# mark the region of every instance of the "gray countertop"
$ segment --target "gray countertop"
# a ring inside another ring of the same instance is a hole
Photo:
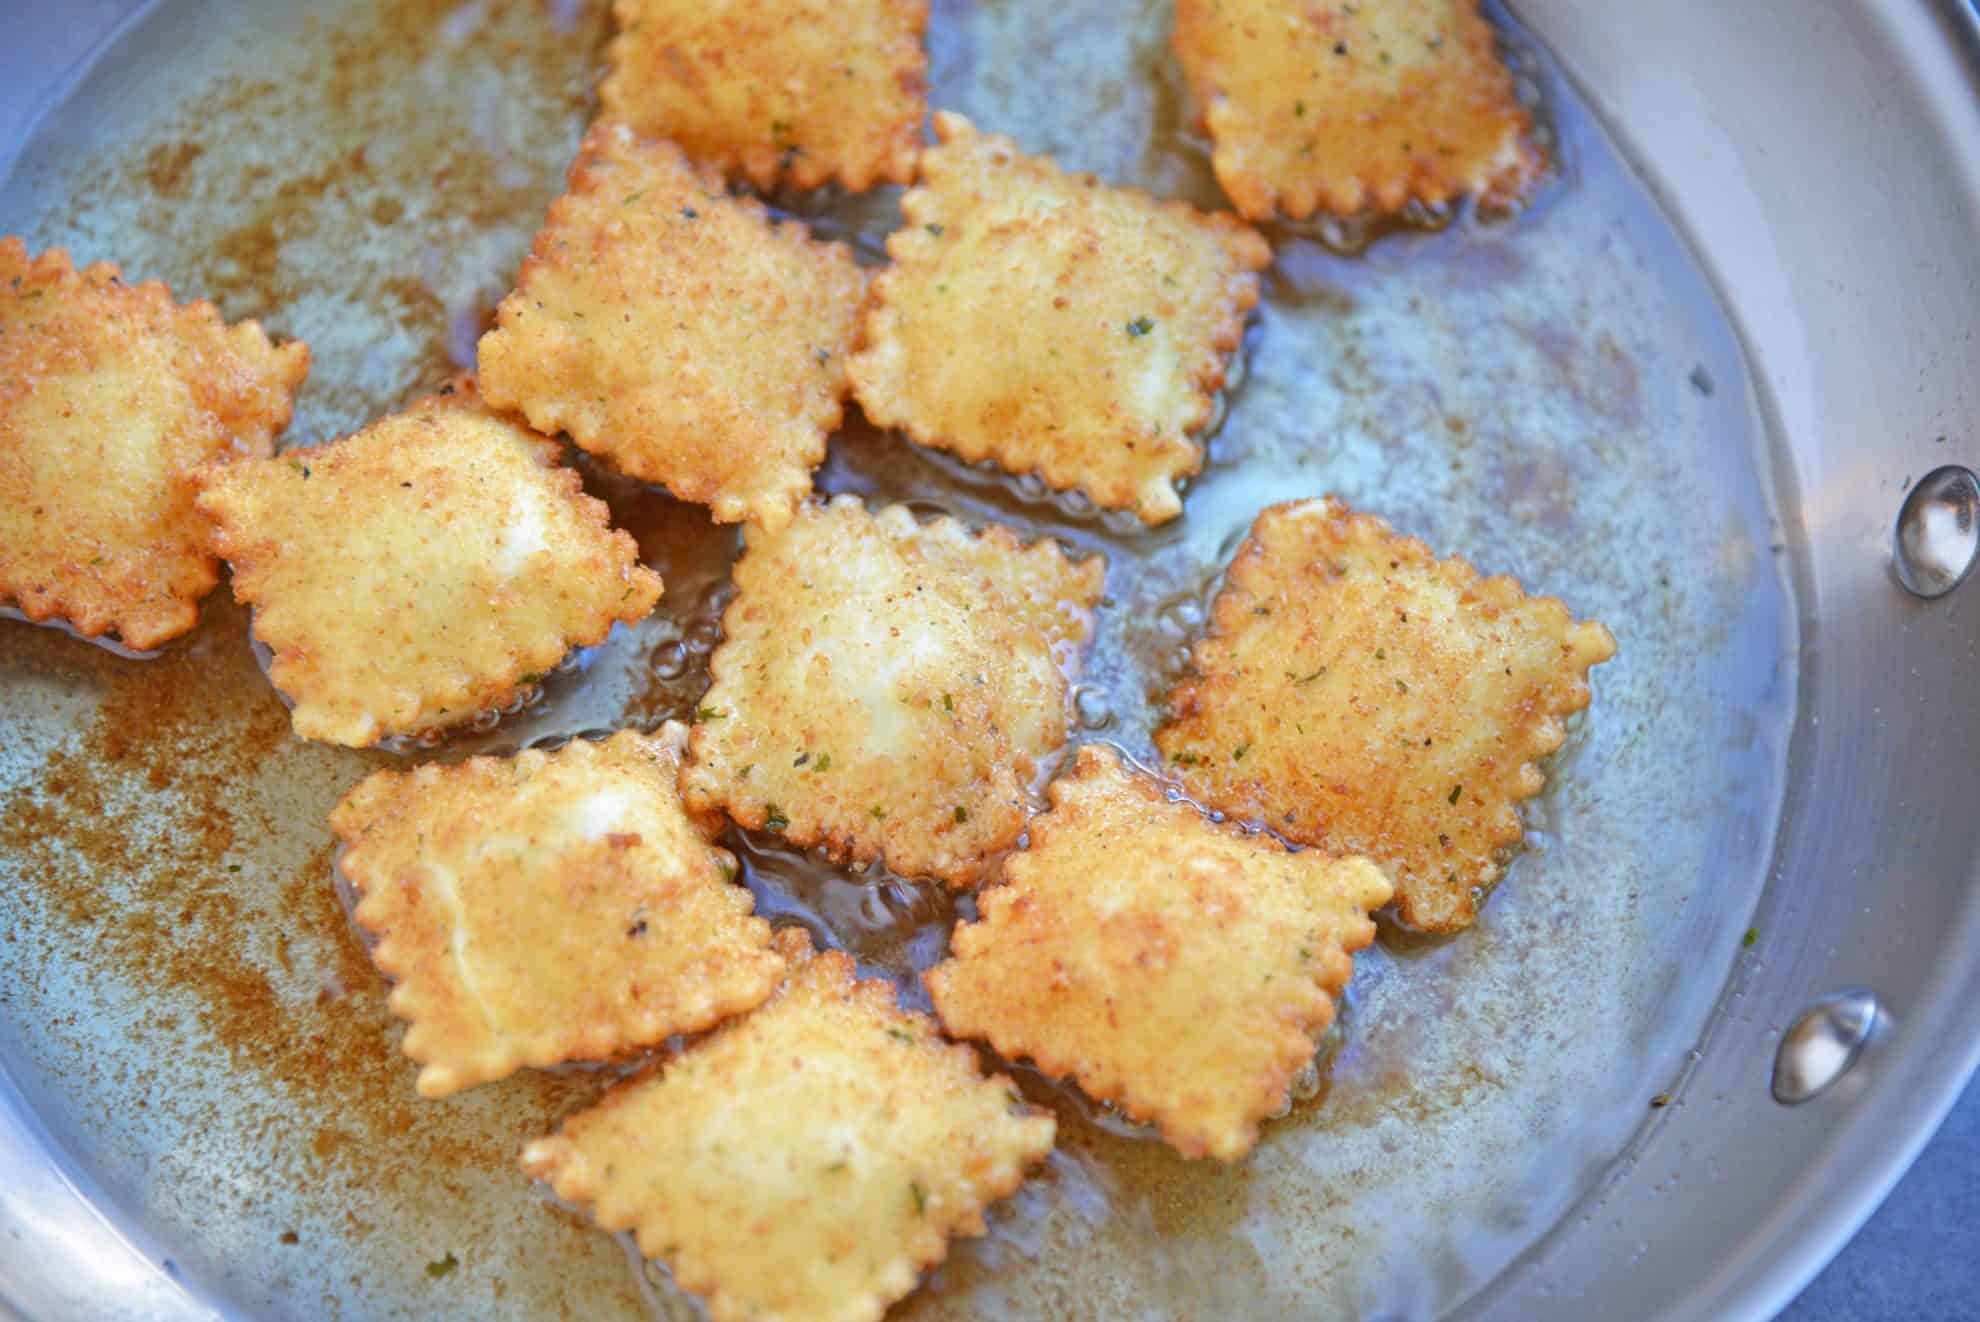
[[[1970,1086],[1930,1144],[1885,1203],[1829,1267],[1781,1315],[1782,1322],[1961,1322],[1980,1318],[1980,1082]]]

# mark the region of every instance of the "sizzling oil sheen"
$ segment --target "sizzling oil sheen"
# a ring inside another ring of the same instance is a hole
[[[1532,842],[1471,933],[1435,943],[1392,932],[1359,962],[1340,1046],[1318,1088],[1237,1168],[1192,1164],[1021,1069],[1025,1090],[1061,1113],[1063,1150],[899,1315],[1435,1314],[1498,1270],[1600,1172],[1677,1068],[1730,964],[1770,846],[1795,680],[1788,594],[1774,552],[1762,437],[1732,336],[1682,246],[1561,82],[1515,38],[1560,138],[1561,176],[1515,224],[1391,234],[1347,257],[1342,227],[1283,234],[1241,383],[1180,521],[1152,533],[854,425],[836,439],[820,485],[1016,523],[1110,555],[1110,595],[1082,697],[1090,732],[1147,759],[1158,699],[1200,623],[1219,568],[1261,503],[1329,491],[1613,626],[1622,647],[1529,817]],[[247,647],[244,613],[216,599],[196,637],[154,662],[124,661],[48,630],[0,621],[0,1050],[77,1164],[174,1251],[177,1268],[258,1316],[618,1316],[679,1307],[579,1218],[537,1196],[514,1169],[515,1150],[602,1086],[596,1072],[520,1076],[438,1105],[418,1100],[376,977],[336,900],[325,814],[342,790],[388,757],[296,744]],[[343,0],[279,18],[244,0],[167,0],[44,125],[0,195],[0,227],[107,258],[312,342],[317,364],[287,439],[313,442],[352,428],[455,372],[524,250],[588,114],[604,4]],[[1218,199],[1167,57],[1161,0],[936,1],[932,100],[1080,168],[1208,205]],[[700,693],[736,536],[699,513],[586,467],[669,587],[659,615],[547,680],[543,702],[441,755],[688,713]],[[943,888],[842,873],[760,839],[736,841],[762,912],[847,946],[925,1005],[912,974],[940,957],[955,910]],[[873,257],[895,211],[883,195],[792,202]]]

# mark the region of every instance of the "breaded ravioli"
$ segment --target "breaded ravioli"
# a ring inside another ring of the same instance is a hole
[[[1524,198],[1545,165],[1512,75],[1495,53],[1495,33],[1469,0],[1176,0],[1175,50],[1213,144],[1213,170],[1239,211],[1252,219],[1305,218],[1322,209],[1340,215],[1399,212],[1412,200],[1438,206],[1467,193],[1499,206]]]
[[[200,506],[215,520],[217,547],[231,566],[236,599],[254,607],[253,634],[271,650],[270,679],[293,703],[292,724],[298,736],[352,746],[458,724],[524,694],[573,647],[598,643],[616,622],[633,623],[650,613],[661,591],[659,576],[640,565],[634,539],[610,528],[605,505],[581,492],[578,474],[558,464],[558,446],[488,411],[465,381],[335,443],[202,470]]]
[[[1003,883],[979,895],[980,921],[957,924],[950,957],[925,978],[943,1024],[955,1035],[982,1038],[1007,1058],[1029,1057],[1048,1075],[1074,1078],[1090,1096],[1117,1104],[1130,1118],[1153,1124],[1185,1156],[1234,1160],[1252,1149],[1260,1121],[1287,1104],[1293,1078],[1311,1059],[1352,971],[1351,955],[1374,940],[1371,911],[1390,899],[1390,885],[1373,862],[1312,851],[1292,852],[1274,838],[1215,822],[1147,776],[1127,770],[1113,751],[1088,744],[1080,750],[1074,774],[1052,783],[1050,811],[1031,820],[1027,848],[1006,860]]]
[[[1205,450],[1197,435],[1213,417],[1214,404],[1271,255],[1265,240],[1236,220],[1061,171],[1048,159],[1022,155],[1005,137],[979,134],[962,116],[938,112],[933,121],[942,145],[923,154],[919,185],[903,197],[904,225],[887,240],[893,265],[877,278],[863,344],[850,367],[854,391],[869,419],[974,462],[988,458],[1014,473],[1036,473],[1054,489],[1079,489],[1103,509],[1131,509],[1152,525],[1182,511],[1174,483],[1202,468]]]
[[[376,938],[372,959],[395,984],[389,1006],[409,1024],[402,1048],[419,1065],[418,1091],[439,1098],[528,1066],[541,1068],[572,1060],[604,1060],[680,1033],[702,1031],[767,999],[783,972],[766,922],[753,916],[750,892],[735,883],[735,858],[712,843],[720,823],[686,813],[675,785],[688,731],[671,721],[655,737],[624,730],[600,744],[577,739],[557,750],[374,773],[345,796],[329,819],[345,849],[340,866],[357,893],[356,922]]]
[[[1021,1185],[1026,1168],[1050,1153],[1056,1132],[1051,1116],[1027,1106],[1007,1079],[981,1074],[971,1049],[944,1041],[929,1018],[901,1011],[884,981],[856,979],[852,960],[839,951],[812,956],[801,930],[779,934],[779,949],[796,968],[770,1003],[565,1122],[558,1134],[527,1145],[522,1167],[568,1201],[589,1205],[600,1227],[633,1231],[642,1254],[665,1262],[680,1286],[706,1300],[714,1322],[772,1318],[872,1322],[914,1288],[920,1271],[944,1258],[951,1236],[983,1234],[985,1209]]]
[[[682,786],[692,807],[725,809],[738,822],[863,863],[883,854],[894,870],[969,887],[980,879],[988,856],[1015,843],[1032,808],[1030,787],[1042,763],[1064,744],[1070,724],[1070,687],[1103,585],[1104,565],[1099,556],[1075,563],[1050,539],[1024,547],[1010,530],[995,526],[973,535],[949,518],[920,523],[902,506],[871,514],[852,496],[807,506],[780,532],[750,529],[700,710]]]
[[[1235,817],[1261,819],[1290,840],[1372,858],[1391,873],[1401,918],[1416,929],[1447,932],[1467,927],[1523,832],[1516,805],[1540,792],[1545,778],[1533,763],[1562,745],[1564,716],[1589,705],[1588,669],[1614,655],[1615,640],[1601,623],[1575,622],[1558,599],[1528,597],[1510,577],[1483,578],[1462,559],[1437,560],[1423,542],[1394,535],[1386,523],[1328,498],[1279,504],[1259,514],[1216,599],[1208,634],[1194,649],[1194,674],[1169,694],[1169,718],[1154,740],[1195,796]]]
[[[545,434],[561,431],[631,476],[665,485],[677,498],[709,506],[718,520],[782,524],[811,490],[810,472],[825,456],[827,435],[838,426],[848,388],[845,365],[865,296],[866,280],[847,246],[812,239],[799,222],[775,223],[758,201],[728,196],[718,176],[692,168],[671,143],[642,141],[623,125],[602,123],[593,127],[511,293],[479,347],[480,385],[491,404],[518,410]]]
[[[619,31],[608,47],[609,71],[599,91],[605,114],[679,143],[694,160],[746,178],[762,190],[787,185],[806,190],[835,180],[856,193],[883,182],[904,183],[912,176],[925,106],[927,0],[614,0]]]
[[[163,283],[123,284],[118,266],[98,262],[78,272],[61,248],[31,258],[21,239],[0,238],[0,606],[15,606],[29,621],[65,623],[87,638],[113,634],[128,648],[149,649],[189,631],[197,620],[197,603],[219,582],[210,526],[195,504],[194,467],[235,457],[266,455],[291,416],[293,398],[308,370],[309,350],[298,340],[276,347],[254,320],[228,326],[206,301],[177,305]]]

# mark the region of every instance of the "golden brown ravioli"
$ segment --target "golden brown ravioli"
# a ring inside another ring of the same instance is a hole
[[[409,1025],[402,1049],[421,1066],[417,1088],[435,1098],[530,1067],[608,1058],[713,1024],[760,1004],[775,988],[783,967],[727,852],[712,844],[720,823],[687,814],[675,786],[687,729],[670,721],[655,737],[624,730],[601,743],[575,740],[557,750],[375,773],[344,796],[330,822],[345,847],[340,866],[359,896],[354,919],[377,940],[371,955],[382,973],[396,980],[389,1004]]]
[[[88,638],[112,634],[132,649],[150,649],[193,628],[198,602],[219,581],[209,522],[196,505],[192,469],[241,455],[266,455],[291,416],[293,398],[308,370],[309,352],[300,340],[275,347],[254,320],[227,326],[209,302],[176,305],[162,282],[125,285],[115,264],[97,263],[78,272],[61,248],[31,258],[21,239],[0,238],[0,606],[16,606],[30,621],[63,621]]]
[[[1412,200],[1438,206],[1467,193],[1497,206],[1523,199],[1545,165],[1511,74],[1496,54],[1494,32],[1470,0],[1176,0],[1175,50],[1211,139],[1215,173],[1240,212],[1253,219],[1304,218],[1321,209],[1340,215],[1399,212]]]
[[[1260,819],[1291,840],[1373,858],[1391,873],[1403,921],[1422,929],[1448,932],[1468,926],[1522,831],[1516,805],[1539,792],[1545,779],[1534,763],[1563,743],[1562,717],[1589,704],[1588,668],[1614,655],[1614,639],[1600,623],[1575,623],[1559,600],[1528,597],[1510,577],[1483,578],[1462,559],[1437,560],[1426,546],[1330,498],[1284,503],[1260,513],[1215,602],[1209,634],[1194,649],[1195,674],[1169,694],[1169,719],[1154,740],[1194,795],[1235,817]]]
[[[886,983],[855,978],[852,960],[839,951],[812,956],[801,931],[781,932],[778,947],[795,968],[772,1001],[647,1076],[615,1089],[593,1108],[568,1119],[557,1135],[528,1144],[521,1165],[566,1200],[589,1205],[600,1227],[633,1231],[642,1254],[666,1262],[680,1286],[706,1300],[715,1322],[762,1318],[873,1322],[914,1287],[920,1271],[944,1258],[950,1236],[983,1234],[985,1208],[1017,1189],[1027,1167],[1050,1153],[1054,1120],[1026,1105],[1007,1079],[980,1074],[973,1051],[945,1041],[927,1017],[900,1011]]]
[[[1148,777],[1128,771],[1113,751],[1090,745],[1081,748],[1075,773],[1051,785],[1051,810],[1030,822],[1028,846],[1005,862],[1004,882],[979,896],[980,921],[957,925],[950,959],[929,972],[926,981],[944,1025],[956,1035],[983,1038],[1007,1058],[1030,1057],[1046,1074],[1074,1078],[1090,1096],[1118,1104],[1130,1118],[1157,1124],[1164,1138],[1187,1156],[1235,1160],[1254,1146],[1259,1121],[1286,1105],[1294,1075],[1310,1061],[1352,971],[1351,953],[1370,945],[1376,930],[1368,913],[1388,900],[1391,886],[1369,860],[1291,851],[1271,837],[1216,823]]]
[[[298,736],[354,746],[459,723],[516,699],[574,648],[599,643],[615,622],[633,623],[648,615],[662,590],[658,576],[640,565],[632,537],[610,529],[605,505],[581,493],[579,475],[558,463],[558,446],[486,410],[465,381],[335,443],[202,470],[200,505],[216,523],[216,545],[232,567],[235,597],[255,608],[253,634],[271,650],[270,679],[293,702],[292,723]]]
[[[679,143],[693,159],[745,177],[761,189],[787,184],[806,190],[834,180],[857,193],[882,182],[906,183],[912,174],[925,105],[923,33],[928,20],[927,0],[614,0],[619,32],[610,44],[601,97],[606,115]]]
[[[1147,523],[1164,522],[1182,511],[1174,482],[1201,469],[1205,451],[1197,435],[1208,423],[1271,251],[1261,237],[1233,219],[1062,172],[1048,159],[1024,156],[1007,137],[978,134],[962,116],[938,112],[934,124],[942,145],[923,154],[920,183],[902,199],[906,224],[887,241],[894,264],[877,279],[863,345],[850,366],[854,391],[869,419],[972,461],[990,458],[1013,473],[1037,473],[1052,488],[1082,490],[1100,507],[1132,509]]]
[[[758,201],[728,196],[717,175],[692,169],[673,144],[640,140],[624,125],[602,123],[593,127],[511,293],[479,347],[481,386],[490,403],[520,411],[544,433],[563,432],[633,477],[662,484],[679,498],[709,506],[718,520],[782,524],[811,489],[810,472],[825,456],[827,435],[840,423],[847,388],[846,361],[865,297],[866,279],[845,245],[812,240],[798,222],[775,223]]]
[[[724,809],[742,824],[865,863],[882,854],[894,870],[966,886],[979,880],[989,856],[1017,841],[1031,807],[1030,782],[1068,735],[1071,683],[1103,583],[1104,567],[1098,556],[1075,564],[1049,539],[1024,548],[1010,530],[994,526],[974,535],[946,517],[922,524],[899,505],[871,514],[852,496],[807,506],[780,532],[750,529],[700,711],[683,786],[691,805]]]

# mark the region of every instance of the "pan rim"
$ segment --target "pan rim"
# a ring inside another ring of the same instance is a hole
[[[1980,1064],[1980,1005],[1960,1007],[1958,992],[1972,982],[1968,972],[1950,965],[1940,970],[1922,1003],[1936,1012],[1905,1026],[1915,1040],[1895,1044],[1873,1089],[1851,1104],[1853,1113],[1833,1131],[1830,1157],[1806,1173],[1803,1184],[1822,1185],[1837,1196],[1819,1201],[1821,1211],[1809,1231],[1778,1229],[1767,1243],[1789,1247],[1776,1254],[1749,1247],[1664,1309],[1664,1317],[1767,1317],[1790,1301],[1871,1215],[1928,1142]],[[1637,1158],[1650,1127],[1646,1124],[1614,1158],[1604,1178],[1568,1208],[1559,1221],[1459,1311],[1488,1307],[1508,1278],[1553,1240],[1560,1226],[1602,1200],[1613,1183]],[[20,139],[0,144],[0,178],[47,108],[59,102],[100,56],[159,2],[140,0],[53,83]],[[1980,20],[1969,0],[1936,0],[1929,18],[1959,51],[1970,90],[1980,89]],[[59,1170],[60,1178],[127,1251],[146,1260],[169,1284],[160,1258],[111,1207],[92,1197],[77,1171]],[[1723,987],[1697,1043],[1702,1052],[1710,1049],[1724,1024],[1728,1002],[1754,971],[1743,967]],[[9,1111],[19,1107],[36,1130],[42,1127],[17,1083],[0,1062],[0,1135],[6,1134]],[[1969,902],[1954,944],[1980,945],[1980,908]],[[1783,828],[1797,792],[1800,732],[1797,728]],[[1869,1163],[1848,1167],[1842,1153],[1876,1143],[1881,1149]],[[1951,1073],[1937,1045],[1948,1040],[1961,1044]],[[194,1295],[179,1289],[191,1316],[211,1316]],[[1803,669],[1802,689],[1813,688],[1819,661]],[[1771,422],[1774,410],[1755,374]],[[1862,1131],[1873,1120],[1882,1140]],[[1774,859],[1778,863],[1785,845],[1777,839]],[[1767,893],[1781,883],[1775,868]],[[1682,227],[1681,212],[1671,210],[1672,221]],[[1692,245],[1703,258],[1710,250]]]

